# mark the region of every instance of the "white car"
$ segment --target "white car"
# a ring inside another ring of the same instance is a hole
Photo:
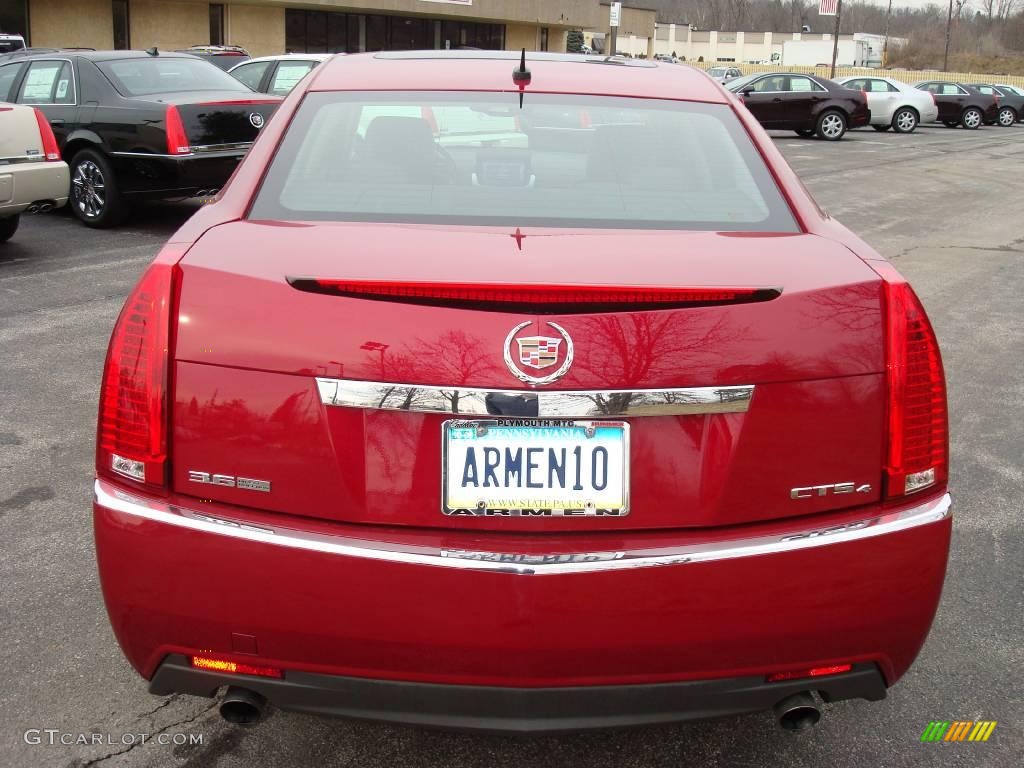
[[[15,51],[22,50],[26,48],[25,40],[20,34],[7,34],[0,32],[0,54],[10,53]]]
[[[281,96],[287,95],[298,82],[315,67],[335,54],[310,54],[284,54],[250,59],[229,69],[228,73],[253,90],[258,92]]]
[[[50,124],[41,111],[32,107],[0,102],[0,243],[9,240],[17,230],[21,213],[27,211],[31,213],[47,211],[65,205],[69,192],[69,168],[62,159]]]
[[[735,67],[712,67],[706,71],[710,76],[718,82],[723,84],[742,76],[742,71]]]
[[[932,95],[892,78],[877,76],[848,76],[836,78],[836,82],[848,88],[865,92],[871,114],[870,123],[875,130],[885,131],[890,128],[899,133],[912,133],[919,124],[935,122],[938,118],[938,108]]]

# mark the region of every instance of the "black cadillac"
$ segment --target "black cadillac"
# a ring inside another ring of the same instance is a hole
[[[280,98],[255,93],[212,64],[189,54],[150,51],[73,51],[45,52],[0,64],[0,100],[32,105],[44,112],[52,127],[63,157],[71,168],[70,210],[89,227],[105,227],[117,224],[134,198],[172,198],[213,195],[225,182],[280,102]]]

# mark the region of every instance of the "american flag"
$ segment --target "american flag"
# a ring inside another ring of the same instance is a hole
[[[839,0],[819,0],[818,16],[828,16],[837,15]]]

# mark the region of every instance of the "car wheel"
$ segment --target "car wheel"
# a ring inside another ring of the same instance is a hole
[[[829,141],[835,141],[841,139],[847,130],[847,122],[845,117],[842,113],[835,110],[830,110],[823,113],[818,119],[816,133],[821,139]]]
[[[795,129],[796,134],[802,137],[808,137],[813,136],[815,132],[814,129]]]
[[[20,215],[15,215],[10,217],[0,218],[0,243],[6,242],[13,236],[18,228],[20,220]]]
[[[983,113],[978,109],[973,107],[969,107],[962,112],[961,123],[963,127],[970,130],[974,130],[980,127],[983,122]]]
[[[124,212],[124,204],[119,195],[115,178],[110,163],[104,155],[96,150],[86,149],[75,154],[70,163],[71,186],[69,204],[74,215],[87,226],[101,228],[113,226],[119,221]]]
[[[895,112],[892,121],[892,128],[898,133],[911,133],[916,129],[918,122],[918,115],[912,108],[901,108]]]
[[[890,125],[872,125],[873,129],[879,132],[884,132],[890,129]]]
[[[1014,125],[1018,119],[1013,108],[1009,107],[1005,107],[1000,110],[998,116],[998,124],[1003,127],[1009,127]]]

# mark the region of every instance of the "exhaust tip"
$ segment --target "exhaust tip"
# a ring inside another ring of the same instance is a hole
[[[784,730],[795,733],[809,730],[817,724],[821,717],[821,713],[816,702],[809,692],[802,692],[786,698],[775,705],[774,710],[779,726]]]
[[[220,715],[226,721],[233,724],[246,726],[254,725],[263,719],[267,702],[265,698],[260,694],[247,689],[231,686],[227,691],[219,706]]]

